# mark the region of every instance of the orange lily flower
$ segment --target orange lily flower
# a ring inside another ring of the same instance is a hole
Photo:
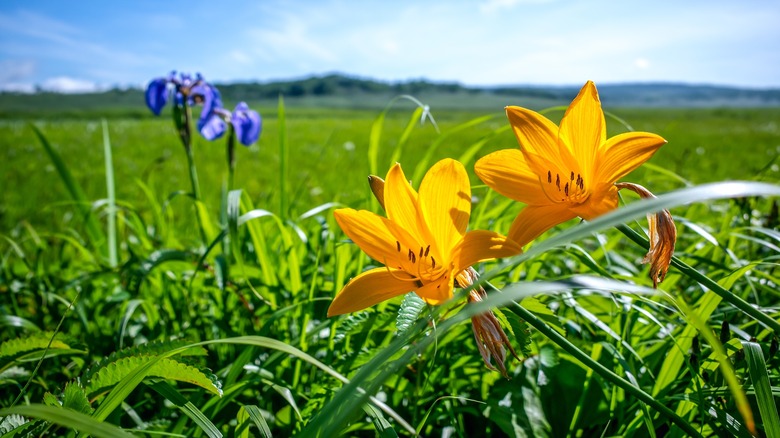
[[[527,204],[512,223],[507,237],[523,246],[554,226],[576,217],[590,220],[618,207],[618,188],[616,182],[648,160],[666,141],[658,135],[645,132],[628,132],[606,138],[606,124],[595,83],[588,81],[567,109],[559,126],[537,112],[516,106],[507,107],[506,112],[521,149],[500,150],[478,160],[475,166],[476,173],[489,187],[510,198]],[[667,233],[659,236],[665,243],[664,258],[668,255],[669,240],[673,251],[674,239]],[[655,272],[665,271],[663,266],[656,266]],[[664,261],[652,259],[654,266]],[[667,212],[666,219],[671,220]]]
[[[466,231],[471,210],[471,190],[466,170],[460,162],[450,159],[446,159],[437,163],[428,171],[420,185],[419,193],[412,188],[398,163],[389,170],[383,189],[381,201],[387,213],[386,218],[366,210],[338,209],[334,213],[337,222],[346,235],[373,259],[385,265],[362,273],[351,280],[335,298],[328,310],[328,317],[361,310],[388,299],[413,291],[429,304],[440,304],[452,297],[455,285],[465,286],[471,284],[465,270],[479,261],[519,254],[522,250],[516,243],[495,232],[482,230]]]

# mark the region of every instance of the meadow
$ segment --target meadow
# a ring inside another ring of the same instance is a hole
[[[780,162],[780,108],[606,108],[609,136],[632,130],[655,132],[669,141],[648,162],[625,178],[648,187],[660,198],[649,202],[624,194],[624,207],[590,222],[572,220],[545,233],[517,257],[475,265],[490,294],[480,305],[465,305],[465,291],[443,306],[428,306],[412,293],[346,316],[326,317],[328,305],[349,279],[376,264],[345,237],[332,212],[344,207],[382,212],[367,183],[368,174],[384,175],[397,160],[416,188],[429,166],[446,157],[458,159],[468,169],[474,200],[469,228],[506,232],[522,205],[492,192],[474,175],[474,162],[492,151],[518,147],[503,111],[431,109],[437,125],[420,122],[422,110],[401,99],[383,111],[262,106],[263,132],[256,145],[238,150],[234,189],[228,193],[225,143],[195,137],[193,147],[203,202],[192,201],[186,156],[168,117],[0,120],[0,336],[0,430],[8,436],[89,434],[96,436],[650,436],[780,436],[777,401],[780,396],[780,293],[778,289]],[[670,274],[655,290],[642,259],[647,249],[645,215],[668,207],[677,222],[678,240]],[[522,360],[508,359],[509,379],[485,367],[468,320],[490,309],[496,314]],[[545,113],[557,124],[565,107]]]

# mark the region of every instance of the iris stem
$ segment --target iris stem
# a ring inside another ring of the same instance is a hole
[[[545,323],[517,302],[507,308],[540,332],[554,343],[591,369],[601,377],[631,394],[641,401],[650,406],[673,422],[690,436],[697,437],[703,436],[695,428],[669,408],[638,387],[632,384],[598,362],[594,360],[587,354]]]
[[[673,256],[670,263],[683,274],[693,279],[713,292],[729,303],[741,310],[756,320],[770,328],[774,331],[775,335],[780,336],[780,323],[758,309],[738,296],[737,296],[708,277],[702,274],[678,258]],[[630,239],[645,249],[649,249],[649,241],[624,223],[616,227]]]
[[[182,142],[186,153],[187,158],[193,198],[195,199],[196,218],[201,237],[204,244],[208,242],[205,232],[200,214],[200,206],[198,204],[201,200],[201,195],[196,168],[194,160],[194,154],[191,142],[191,107],[185,103],[184,108],[183,120],[179,128],[180,136]]]
[[[228,134],[226,142],[228,171],[228,178],[227,185],[228,193],[233,190],[234,186],[234,179],[236,163],[235,142],[235,131],[232,124],[228,123]]]

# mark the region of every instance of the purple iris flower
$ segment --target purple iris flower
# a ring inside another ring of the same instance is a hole
[[[244,145],[248,146],[258,140],[262,127],[262,122],[259,114],[255,111],[251,110],[245,102],[240,102],[232,114],[223,107],[220,94],[216,87],[206,82],[200,74],[196,74],[194,78],[190,75],[182,73],[177,78],[174,71],[168,77],[155,79],[148,85],[145,95],[147,105],[155,115],[160,115],[162,108],[168,103],[172,87],[174,96],[174,104],[180,106],[202,106],[201,112],[197,122],[197,128],[203,137],[210,141],[218,138],[225,134],[227,126],[226,121],[230,121],[239,140]]]
[[[250,109],[245,102],[239,102],[236,106],[234,111],[231,116],[231,120],[236,136],[243,145],[248,146],[255,142],[259,137],[262,127],[262,121],[260,115],[255,111]]]
[[[202,108],[200,117],[197,123],[197,127],[202,136],[210,141],[220,137],[224,134],[226,127],[224,119],[227,112],[223,109],[220,93],[216,88],[205,82],[201,82],[191,88],[189,96],[192,103],[197,104],[202,104]]]
[[[160,115],[160,112],[167,102],[169,94],[168,87],[169,80],[165,78],[159,78],[152,81],[147,88],[145,96],[147,105],[155,115]]]

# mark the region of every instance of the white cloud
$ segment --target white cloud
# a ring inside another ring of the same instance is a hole
[[[41,89],[47,91],[63,93],[86,93],[100,91],[105,89],[96,83],[91,81],[64,76],[60,76],[47,79],[41,83]]]
[[[644,70],[650,67],[650,61],[645,58],[641,57],[634,60],[634,65],[636,68]]]
[[[479,8],[483,14],[491,14],[505,10],[512,9],[521,4],[537,4],[550,2],[552,0],[487,0],[480,3]]]
[[[27,93],[31,93],[35,92],[35,86],[33,83],[11,82],[7,82],[3,83],[0,83],[0,91],[8,92]]]

